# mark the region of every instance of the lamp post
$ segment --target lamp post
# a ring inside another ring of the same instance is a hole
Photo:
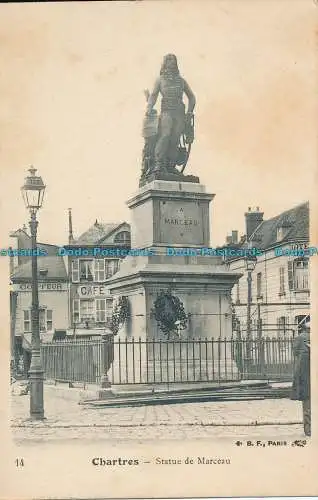
[[[261,303],[262,299],[261,297],[257,297],[257,335],[259,340],[261,340],[262,336],[262,327],[261,310]]]
[[[252,273],[255,268],[257,260],[256,256],[248,255],[245,260],[245,262],[247,273],[247,317],[246,340],[247,344],[246,345],[247,349],[246,352],[247,362],[250,363],[251,359],[251,342],[252,338],[251,323],[251,313],[252,291]]]
[[[262,299],[261,297],[257,297],[257,337],[258,353],[259,373],[262,378],[265,378],[265,362],[264,343],[262,335],[262,330],[263,328],[261,314],[261,303]]]
[[[30,175],[25,178],[25,182],[21,189],[26,208],[29,210],[31,219],[29,223],[31,232],[32,256],[32,308],[31,306],[32,351],[31,364],[29,372],[30,378],[30,418],[33,420],[39,420],[44,419],[43,384],[44,376],[44,371],[42,366],[40,348],[39,311],[38,287],[37,264],[37,227],[38,223],[36,219],[36,215],[38,210],[42,205],[45,188],[42,178],[35,175],[36,170],[33,166],[29,169]]]

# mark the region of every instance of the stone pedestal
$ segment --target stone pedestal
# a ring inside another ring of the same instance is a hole
[[[163,181],[156,180],[145,185],[127,202],[132,214],[132,249],[144,249],[144,255],[129,256],[123,261],[120,271],[107,281],[111,294],[128,296],[130,306],[130,319],[114,341],[125,338],[144,341],[151,339],[166,340],[151,312],[157,296],[161,290],[169,290],[180,298],[189,317],[188,328],[181,333],[182,340],[193,339],[217,339],[225,336],[230,337],[232,332],[231,303],[231,289],[242,275],[231,271],[224,265],[221,257],[204,254],[203,247],[208,248],[210,243],[209,228],[209,205],[215,195],[206,193],[204,186],[198,183]],[[171,361],[172,354],[168,353],[167,365],[172,366],[167,373],[169,378],[178,361]],[[225,371],[235,371],[232,359],[227,358]],[[147,365],[149,374],[149,352],[146,360],[144,354],[139,362],[143,367]],[[205,380],[202,369],[194,367],[196,381],[200,377]],[[151,370],[159,363],[155,356],[152,361]],[[178,377],[180,378],[186,367],[182,366]],[[116,370],[116,353],[113,371]],[[184,362],[184,355],[180,355]]]

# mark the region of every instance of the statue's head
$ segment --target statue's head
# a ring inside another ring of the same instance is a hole
[[[163,61],[161,68],[160,74],[171,73],[175,74],[179,74],[179,71],[177,61],[177,57],[173,54],[168,54],[164,56]]]

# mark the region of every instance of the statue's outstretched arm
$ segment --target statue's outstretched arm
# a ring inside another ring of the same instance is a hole
[[[195,96],[187,82],[184,79],[184,91],[188,99],[188,113],[192,113],[194,109],[196,103],[196,99]]]
[[[149,113],[152,109],[154,105],[155,105],[159,94],[160,88],[160,79],[157,79],[154,86],[153,90],[149,96],[147,104],[147,113]]]

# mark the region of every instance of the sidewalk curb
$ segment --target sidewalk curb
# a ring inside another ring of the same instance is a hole
[[[168,394],[170,393],[136,396],[124,397],[115,395],[104,400],[94,399],[80,401],[78,404],[92,409],[96,408],[117,407],[123,407],[128,406],[132,407],[153,405],[176,404],[227,401],[251,401],[269,399],[288,398],[290,390],[286,388],[276,389],[267,388],[263,389],[257,388],[251,390],[229,391],[209,391],[180,393]]]
[[[267,381],[261,381],[240,381],[232,383],[228,383],[218,384],[212,383],[202,386],[199,381],[195,387],[193,383],[184,383],[182,387],[167,388],[166,383],[162,387],[154,386],[156,387],[149,386],[134,388],[128,391],[125,385],[122,391],[122,386],[115,385],[110,388],[111,398],[135,398],[167,394],[171,395],[210,392],[220,392],[231,391],[234,389],[238,389],[243,390],[257,388],[270,388],[270,383]],[[91,387],[87,389],[84,389],[80,387],[65,387],[65,385],[57,385],[46,383],[45,386],[48,390],[56,391],[57,395],[75,400],[88,401],[98,399],[96,394],[100,391],[100,386]]]

